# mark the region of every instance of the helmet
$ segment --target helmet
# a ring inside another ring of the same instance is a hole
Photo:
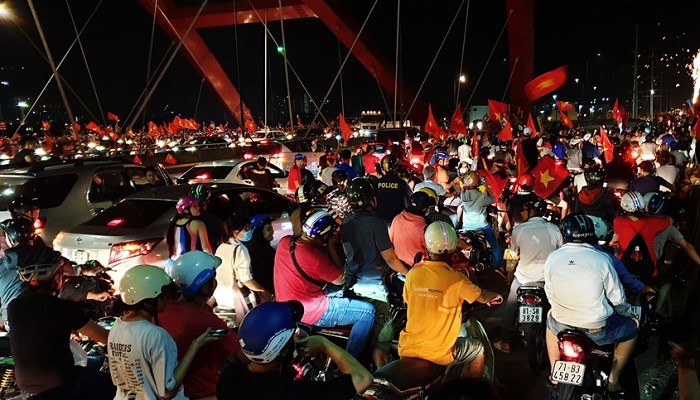
[[[166,266],[166,271],[173,281],[182,288],[182,293],[186,296],[192,296],[197,293],[202,286],[216,276],[215,269],[222,263],[222,259],[218,257],[202,251],[194,250],[183,254],[176,259],[174,263]]]
[[[643,196],[638,192],[627,192],[620,198],[620,205],[622,209],[626,212],[630,213],[644,211],[645,209],[645,202]]]
[[[320,238],[333,230],[336,226],[335,220],[331,214],[326,211],[314,211],[306,218],[302,226],[302,232],[313,239]]]
[[[297,153],[298,154],[295,154],[294,158],[295,162],[297,160],[305,160],[306,158],[303,154],[299,153]]]
[[[568,242],[575,243],[591,243],[597,240],[594,223],[587,215],[579,212],[575,212],[566,216],[562,221],[561,227],[564,239]]]
[[[21,195],[11,201],[8,206],[8,210],[13,218],[23,214],[29,211],[38,206],[38,198],[33,198],[31,199],[25,196]]]
[[[197,199],[201,202],[206,202],[210,200],[211,194],[210,190],[203,185],[199,184],[194,186],[189,190],[188,195],[190,197]]]
[[[295,193],[295,197],[298,203],[314,202],[320,197],[326,194],[328,190],[328,186],[322,182],[315,179],[313,181],[308,181],[304,183],[298,187]]]
[[[375,196],[375,190],[371,183],[368,180],[360,178],[361,179],[354,179],[349,185],[347,191],[347,197],[350,204],[354,209],[365,209],[371,203]]]
[[[253,231],[258,228],[268,223],[271,223],[273,219],[269,216],[265,214],[258,214],[252,217],[251,217],[249,222],[250,230]]]
[[[176,209],[178,213],[179,214],[183,214],[185,210],[188,210],[191,206],[198,205],[200,201],[196,198],[188,196],[182,196],[178,201],[176,205]]]
[[[517,179],[517,185],[522,189],[526,191],[528,191],[534,188],[535,182],[535,176],[530,173],[522,173]]]
[[[645,204],[645,211],[650,214],[654,215],[659,214],[664,204],[665,199],[662,195],[656,192],[650,192],[642,196]]]
[[[25,247],[18,251],[17,267],[17,271],[21,280],[27,282],[37,282],[46,281],[53,278],[58,269],[61,258],[60,252],[56,251],[49,247],[45,246],[34,246],[30,247]]]
[[[464,185],[468,188],[474,188],[478,186],[479,182],[479,177],[477,173],[473,171],[469,171],[463,176],[462,180]]]
[[[424,214],[427,209],[432,205],[434,205],[432,200],[430,196],[426,193],[422,191],[418,191],[411,194],[407,208],[408,211],[417,213]]]
[[[127,270],[119,282],[119,290],[121,294],[122,301],[128,305],[134,305],[145,299],[153,299],[159,296],[164,291],[164,287],[168,286],[173,283],[169,275],[161,268],[151,265],[137,265]]]
[[[13,219],[8,219],[0,223],[0,229],[5,232],[6,238],[10,247],[12,247],[21,242],[26,241],[34,236],[34,227],[31,219],[24,217],[20,217]]]
[[[602,185],[605,179],[605,171],[601,168],[596,167],[592,167],[584,170],[584,176],[587,184],[595,186],[598,185]]]
[[[388,154],[382,158],[381,163],[381,167],[384,172],[392,171],[393,170],[397,167],[398,163],[398,159],[392,154]]]
[[[337,186],[340,182],[346,181],[349,179],[349,175],[345,171],[338,169],[337,169],[332,173],[331,177],[332,183]]]
[[[534,211],[536,216],[543,216],[547,209],[547,205],[546,201],[538,197],[533,199],[532,199],[525,202],[524,207],[530,209]]]
[[[587,215],[593,223],[596,237],[600,240],[605,240],[612,228],[602,218],[592,215]]]
[[[244,318],[238,332],[240,345],[244,354],[252,361],[259,363],[270,363],[276,359],[292,339],[298,323],[303,315],[303,305],[296,300],[284,302],[265,302],[253,308]]]
[[[423,187],[417,191],[422,192],[423,192],[427,194],[430,198],[432,202],[431,206],[433,206],[437,205],[439,201],[439,197],[435,190],[431,188],[427,187]]]
[[[529,136],[532,134],[532,130],[528,127],[525,127],[523,130],[523,134]]]
[[[437,161],[449,158],[449,153],[445,152],[446,151],[443,151],[435,153],[435,160]]]
[[[434,254],[448,254],[454,252],[457,247],[457,235],[455,229],[449,224],[443,221],[437,221],[430,224],[426,229],[424,235],[427,252]]]

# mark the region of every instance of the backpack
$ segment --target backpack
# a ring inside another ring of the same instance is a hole
[[[656,266],[656,261],[647,245],[647,244],[640,232],[635,234],[627,246],[620,259],[629,272],[633,275],[648,278],[655,277],[658,272]]]

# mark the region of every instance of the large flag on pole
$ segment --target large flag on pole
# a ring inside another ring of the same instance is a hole
[[[438,125],[433,115],[431,105],[429,105],[429,111],[427,119],[425,125],[424,130],[433,137],[440,140],[443,135],[442,129]]]
[[[345,143],[347,144],[348,139],[352,136],[352,131],[351,129],[344,118],[343,114],[341,112],[339,115],[339,126],[342,137]]]
[[[448,130],[456,132],[463,136],[467,136],[467,132],[461,108],[461,104],[458,104],[452,117],[450,125]]]
[[[531,102],[558,89],[566,82],[567,76],[566,66],[562,66],[539,76],[527,83],[524,87],[524,92],[529,101]]]
[[[612,161],[614,155],[613,153],[614,147],[610,140],[604,127],[601,125],[600,130],[602,146],[602,151],[604,155],[606,163],[608,163]]]
[[[507,122],[505,126],[500,131],[497,136],[500,140],[505,141],[509,141],[513,140],[513,131],[510,122]]]
[[[571,111],[574,109],[574,105],[567,101],[556,101],[556,103],[558,110],[564,112]]]
[[[508,105],[505,103],[493,100],[488,100],[489,113],[491,120],[500,121],[503,117],[508,118]]]

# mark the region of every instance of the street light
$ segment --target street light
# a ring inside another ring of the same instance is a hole
[[[466,83],[466,76],[464,75],[460,75],[459,78],[459,82],[462,83]]]
[[[464,84],[468,81],[466,75],[462,74],[458,77],[458,78],[453,84],[453,91],[455,108],[456,108],[459,101],[459,92],[462,84]]]
[[[18,102],[17,105],[20,109],[21,116],[21,120],[19,121],[23,121],[24,119],[24,108],[28,108],[29,106],[29,105],[26,101],[22,100]]]
[[[5,19],[13,17],[10,9],[7,3],[0,3],[0,18],[5,18]]]

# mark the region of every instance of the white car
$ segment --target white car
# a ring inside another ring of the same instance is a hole
[[[317,148],[311,148],[311,140],[299,140],[283,142],[271,141],[263,140],[265,141],[255,142],[244,148],[244,154],[243,156],[245,160],[254,161],[260,156],[264,156],[269,163],[281,169],[287,173],[294,163],[294,156],[297,154],[303,154],[307,159],[307,168],[314,176],[318,176],[318,165],[320,156],[324,154],[320,146]]]
[[[53,247],[69,260],[81,264],[88,260],[95,260],[112,269],[111,274],[117,284],[124,272],[131,267],[140,264],[149,264],[164,267],[169,257],[169,252],[166,240],[169,225],[176,213],[175,206],[178,199],[188,193],[191,185],[176,185],[145,190],[128,197],[92,218],[58,234],[53,242]],[[266,214],[273,218],[274,238],[272,244],[274,248],[283,236],[292,234],[292,227],[288,217],[294,207],[294,202],[276,193],[246,185],[220,183],[222,184],[205,184],[211,191],[212,195],[207,210],[223,220],[235,211],[248,216],[259,214]]]
[[[249,185],[253,186],[253,182],[248,176],[248,170],[254,168],[257,160],[235,159],[231,160],[225,160],[204,162],[190,168],[177,178],[177,183],[187,183],[191,184],[204,183],[233,183]],[[282,194],[288,194],[287,183],[287,179],[288,173],[275,165],[268,163],[266,168],[275,180],[280,186],[276,191]]]

